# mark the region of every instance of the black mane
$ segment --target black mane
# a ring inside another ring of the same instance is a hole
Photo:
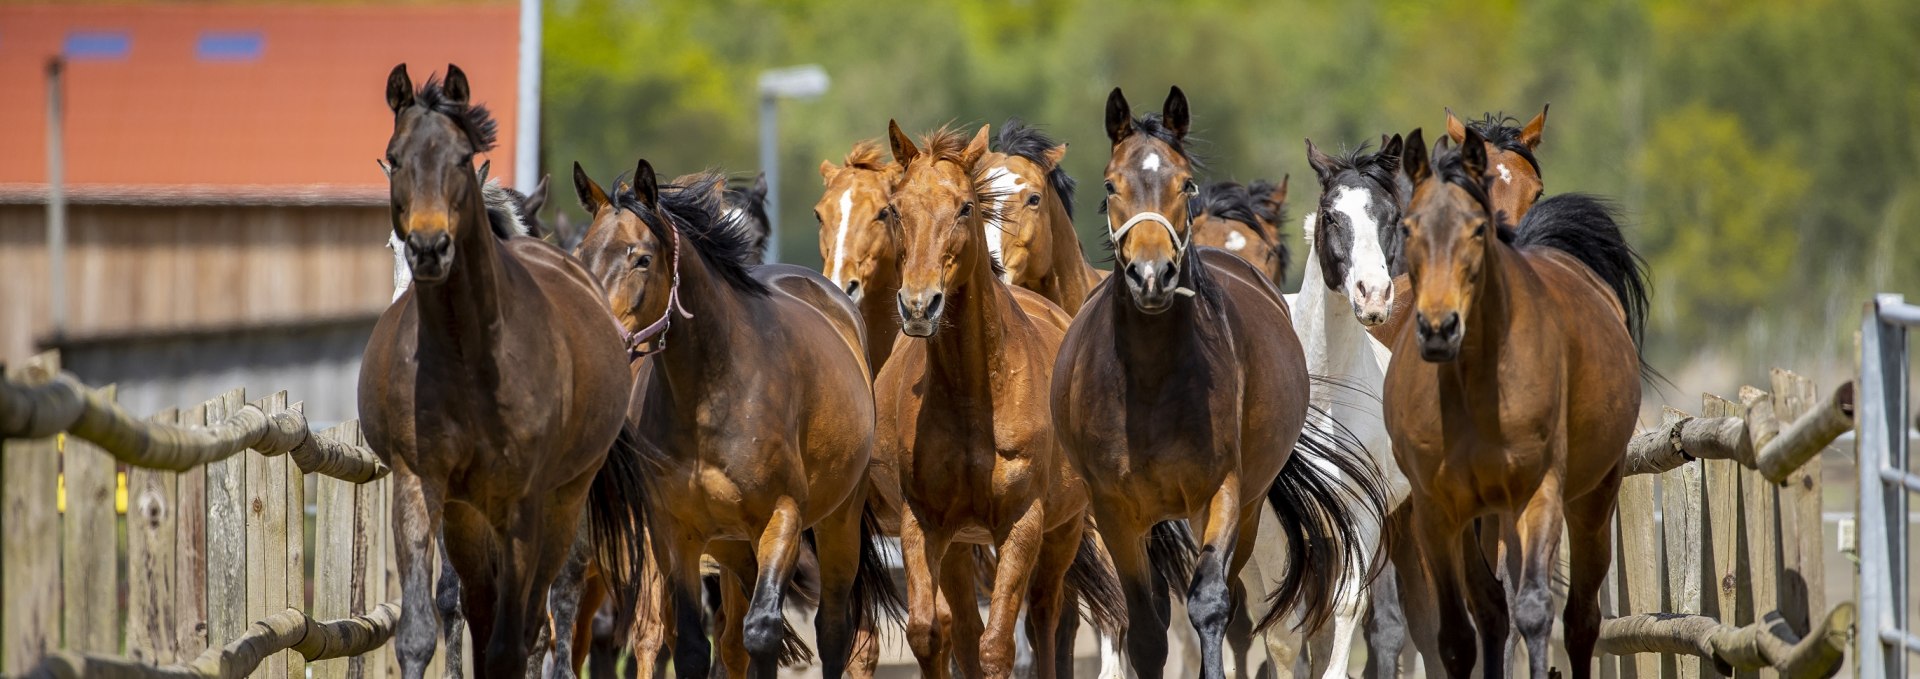
[[[1049,137],[1037,128],[1029,125],[1019,118],[1009,118],[1001,128],[994,142],[995,151],[1024,158],[1042,167],[1047,165],[1046,153],[1057,146],[1058,142]],[[1056,164],[1047,174],[1047,181],[1051,189],[1063,204],[1071,221],[1073,217],[1075,182],[1062,167]]]
[[[1514,243],[1514,231],[1506,216],[1493,210],[1488,195],[1488,177],[1475,176],[1466,169],[1462,153],[1462,145],[1449,145],[1433,155],[1431,163],[1433,174],[1436,179],[1459,186],[1473,198],[1496,226],[1499,239],[1509,244]]]
[[[447,116],[466,134],[476,153],[492,150],[496,140],[497,125],[484,105],[470,105],[450,100],[446,96],[443,84],[438,75],[432,75],[414,96],[416,104]]]
[[[740,210],[742,214],[738,228],[751,232],[753,242],[751,263],[765,262],[765,251],[770,235],[771,222],[766,209],[765,185],[760,180],[729,179],[723,193],[724,207]]]
[[[1533,151],[1521,139],[1522,130],[1516,118],[1499,113],[1487,113],[1482,119],[1468,122],[1466,126],[1475,131],[1489,143],[1496,147],[1519,155],[1531,165],[1536,174],[1540,174],[1541,170]]]
[[[747,229],[722,219],[721,191],[715,190],[726,182],[722,175],[712,172],[695,175],[689,183],[659,186],[660,211],[651,210],[632,192],[622,192],[613,198],[618,208],[638,215],[664,247],[671,247],[673,235],[665,231],[672,228],[688,241],[682,247],[690,247],[735,290],[752,295],[767,295],[769,291],[765,284],[752,276],[748,268],[755,256],[754,235]]]
[[[1172,130],[1167,128],[1161,114],[1156,112],[1150,112],[1132,119],[1131,124],[1133,131],[1138,134],[1145,134],[1167,144],[1194,169],[1204,169],[1206,165],[1204,159],[1188,150],[1180,137],[1175,136]]]
[[[1373,150],[1370,144],[1364,142],[1356,147],[1333,156],[1329,174],[1337,176],[1345,172],[1351,172],[1381,187],[1397,200],[1400,198],[1400,189],[1395,176],[1400,162],[1399,158],[1391,158]]]
[[[1263,179],[1256,179],[1248,185],[1248,192],[1252,194],[1255,214],[1278,230],[1288,221],[1285,203],[1271,198],[1282,186]],[[1276,236],[1283,235],[1276,232]]]

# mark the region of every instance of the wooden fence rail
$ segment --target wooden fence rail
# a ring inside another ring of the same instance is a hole
[[[114,404],[112,387],[95,391],[60,373],[57,354],[44,354],[8,370],[0,386],[0,555],[0,674],[12,676],[198,676],[276,679],[381,679],[398,673],[388,641],[398,594],[387,507],[392,481],[360,436],[357,421],[310,433],[300,407],[281,392],[250,402],[239,388],[197,405],[137,420]],[[117,473],[124,473],[124,515],[119,506]]]

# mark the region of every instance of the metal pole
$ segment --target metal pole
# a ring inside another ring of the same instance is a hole
[[[1861,329],[1860,404],[1857,444],[1860,570],[1857,597],[1859,613],[1855,660],[1858,676],[1871,679],[1898,679],[1906,677],[1907,654],[1904,643],[1891,642],[1912,633],[1905,629],[1906,488],[1890,484],[1884,471],[1905,471],[1906,425],[1905,419],[1906,330],[1881,318],[1880,308],[1901,303],[1898,295],[1882,295],[1867,304]]]
[[[777,97],[770,93],[762,93],[760,105],[760,164],[766,178],[767,186],[766,207],[769,220],[769,235],[765,260],[770,263],[780,261],[781,216],[779,199],[780,193],[777,142]]]
[[[529,192],[538,181],[539,163],[542,20],[542,0],[521,0],[519,55],[519,86],[515,148],[514,187]]]
[[[47,222],[47,249],[49,261],[50,303],[50,320],[52,337],[63,337],[66,329],[66,278],[65,255],[67,239],[66,226],[66,203],[64,193],[63,84],[64,58],[57,56],[49,60],[46,67],[47,81],[47,163],[48,185]]]

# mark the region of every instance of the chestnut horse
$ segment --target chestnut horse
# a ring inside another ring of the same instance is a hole
[[[1278,287],[1286,282],[1290,256],[1282,226],[1286,220],[1285,205],[1290,177],[1284,176],[1279,184],[1259,179],[1248,185],[1227,181],[1216,182],[1202,188],[1200,196],[1200,213],[1195,217],[1192,245],[1219,248],[1234,253],[1260,269]]]
[[[1423,140],[1415,131],[1405,155],[1415,193],[1401,225],[1413,294],[1413,321],[1400,329],[1386,381],[1385,416],[1400,467],[1412,481],[1413,525],[1438,605],[1440,654],[1450,676],[1466,677],[1475,665],[1476,630],[1505,630],[1510,616],[1528,645],[1532,677],[1548,677],[1547,648],[1552,627],[1550,582],[1564,526],[1569,537],[1571,572],[1563,624],[1575,679],[1589,676],[1600,620],[1597,596],[1611,559],[1609,523],[1615,508],[1625,450],[1640,403],[1638,342],[1648,295],[1640,264],[1603,202],[1568,193],[1538,203],[1510,230],[1488,194],[1497,181],[1481,135],[1470,127],[1458,148],[1437,147],[1429,164]],[[1465,531],[1470,521],[1486,516],[1521,563],[1512,602],[1487,574],[1472,575],[1483,555]],[[1478,634],[1480,662],[1487,676],[1505,674],[1505,634]]]
[[[891,353],[900,326],[895,299],[899,283],[898,263],[894,246],[885,223],[885,208],[900,168],[883,158],[884,151],[877,140],[858,141],[839,168],[824,159],[819,167],[826,189],[813,214],[821,227],[820,246],[825,275],[857,304],[867,331],[867,357],[870,370],[876,375]]]
[[[1104,276],[1087,262],[1073,224],[1073,199],[1075,183],[1060,164],[1068,148],[1018,119],[1011,119],[1000,129],[992,150],[982,158],[994,200],[986,232],[988,249],[1002,264],[1001,281],[1038,292],[1071,316],[1076,315],[1093,288]]]
[[[387,147],[393,227],[405,250],[413,283],[379,319],[365,351],[359,382],[359,407],[370,446],[394,469],[393,520],[404,610],[395,642],[404,677],[420,679],[434,651],[438,622],[430,568],[437,539],[459,576],[461,607],[476,640],[475,666],[484,677],[520,676],[527,668],[530,644],[546,620],[548,589],[573,548],[584,509],[609,539],[629,546],[639,542],[609,481],[637,479],[637,459],[629,445],[618,448],[629,383],[622,371],[621,335],[584,270],[556,248],[496,223],[504,213],[489,213],[472,159],[492,146],[494,124],[484,107],[470,105],[467,76],[451,64],[444,83],[431,79],[416,92],[403,64],[391,71],[385,92],[396,126]]]
[[[1036,670],[1042,677],[1070,671],[1072,637],[1058,638],[1073,604],[1068,589],[1094,609],[1096,627],[1111,634],[1118,622],[1108,605],[1118,593],[1089,533],[1086,490],[1061,453],[1046,406],[1052,364],[1069,319],[1059,308],[1034,292],[1002,283],[985,243],[985,225],[996,199],[979,161],[987,151],[987,127],[969,142],[961,133],[944,128],[925,138],[923,151],[891,123],[889,132],[896,162],[903,168],[885,213],[898,254],[901,280],[897,301],[904,335],[874,384],[879,407],[876,451],[896,473],[902,501],[900,528],[909,597],[908,640],[925,676],[946,677],[950,642],[968,676],[1009,677],[1015,662],[1014,628],[1023,600],[1028,607],[1027,631]],[[936,598],[943,594],[952,605],[954,622],[967,621],[961,608],[974,606],[973,551],[954,544],[992,545],[998,550],[986,629],[943,630]]]
[[[818,550],[821,569],[821,604],[814,619],[826,676],[840,676],[852,650],[854,630],[884,612],[893,596],[878,555],[866,475],[872,444],[872,407],[860,320],[851,302],[819,274],[791,265],[746,266],[754,236],[737,221],[722,219],[717,175],[698,175],[663,192],[649,164],[642,160],[634,174],[632,192],[614,196],[621,220],[588,234],[579,251],[600,283],[634,353],[649,355],[639,415],[641,434],[661,452],[655,482],[638,503],[669,589],[676,630],[674,664],[682,676],[707,676],[711,649],[701,629],[700,555],[707,553],[753,589],[747,610],[730,611],[724,635],[741,628],[754,676],[773,676],[787,644],[782,602],[807,532]]]
[[[1354,525],[1370,513],[1376,522],[1382,503],[1366,461],[1339,441],[1323,417],[1309,422],[1309,380],[1298,338],[1278,329],[1292,326],[1288,307],[1265,274],[1227,251],[1189,247],[1198,194],[1193,161],[1183,147],[1190,120],[1187,99],[1177,87],[1172,89],[1160,114],[1134,118],[1119,88],[1107,100],[1106,125],[1113,152],[1104,177],[1109,231],[1118,273],[1096,289],[1063,343],[1051,386],[1052,409],[1061,442],[1089,487],[1097,525],[1122,579],[1128,618],[1127,646],[1132,666],[1143,677],[1159,677],[1166,667],[1168,590],[1190,577],[1186,592],[1190,620],[1200,637],[1204,677],[1224,677],[1222,642],[1235,608],[1245,602],[1237,577],[1255,548],[1262,499],[1273,507],[1283,534],[1290,558],[1263,626],[1287,610],[1304,610],[1309,628],[1327,616],[1343,572],[1358,565],[1364,552]],[[1190,542],[1182,563],[1149,553],[1148,536],[1181,519],[1189,520],[1205,541],[1194,561]],[[1358,490],[1336,487],[1336,471],[1361,481]],[[1358,513],[1348,504],[1346,494],[1368,498]]]
[[[1489,171],[1494,177],[1488,196],[1491,208],[1509,225],[1517,223],[1544,193],[1544,184],[1535,152],[1543,138],[1548,106],[1523,126],[1512,125],[1518,120],[1496,113],[1488,113],[1482,119],[1464,123],[1454,116],[1450,109],[1446,110],[1448,136],[1457,144],[1465,143],[1466,131],[1471,127],[1486,145]]]

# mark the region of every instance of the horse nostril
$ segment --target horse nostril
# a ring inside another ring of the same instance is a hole
[[[849,280],[845,286],[845,291],[849,296],[856,294],[860,286],[860,282],[857,280]]]
[[[1164,287],[1171,288],[1177,275],[1177,268],[1170,262],[1162,265],[1159,274],[1160,281]]]
[[[1442,336],[1447,337],[1453,336],[1457,331],[1459,327],[1459,316],[1458,312],[1452,312],[1443,320],[1439,330]]]
[[[1434,331],[1432,326],[1423,312],[1417,311],[1415,314],[1416,328],[1421,336],[1426,336],[1432,335]]]
[[[937,316],[942,312],[944,301],[944,293],[936,292],[930,296],[926,309],[926,316],[931,317]]]
[[[1356,281],[1355,284],[1356,290],[1362,299],[1367,299],[1369,296],[1369,290],[1367,284],[1363,281]]]
[[[1145,275],[1143,271],[1144,264],[1136,264],[1126,267],[1126,275],[1130,281],[1137,287],[1144,287],[1146,283]]]

